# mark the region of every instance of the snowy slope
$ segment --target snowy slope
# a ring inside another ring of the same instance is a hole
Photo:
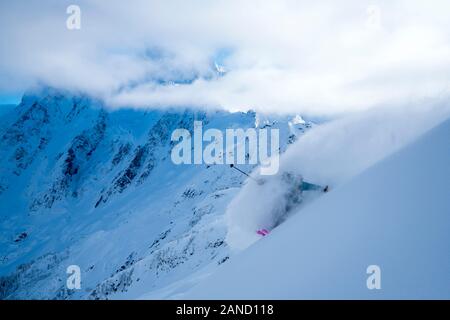
[[[192,129],[194,120],[202,120],[205,128],[251,128],[264,125],[280,128],[281,146],[283,152],[291,142],[311,127],[312,123],[299,121],[299,117],[279,117],[261,116],[253,112],[208,111],[191,109],[137,110],[129,109],[111,110],[92,98],[56,89],[47,88],[41,91],[25,95],[20,105],[2,119],[0,152],[0,299],[30,298],[45,299],[93,299],[134,298],[170,285],[206,267],[213,269],[229,259],[230,253],[225,241],[226,225],[223,218],[225,209],[244,181],[244,176],[224,165],[210,166],[203,165],[175,166],[170,159],[171,144],[170,135],[175,128]],[[82,272],[82,290],[66,290],[66,267],[73,264],[79,265]],[[254,166],[245,165],[240,168],[250,173]]]
[[[344,299],[349,298],[365,299],[394,298],[450,298],[450,142],[450,121],[449,119],[414,142],[355,177],[350,181],[303,209],[277,228],[268,236],[233,258],[228,264],[222,266],[196,286],[171,296],[173,298],[281,299],[318,298]],[[368,290],[366,284],[368,276],[366,270],[369,265],[378,265],[381,269],[381,290]]]

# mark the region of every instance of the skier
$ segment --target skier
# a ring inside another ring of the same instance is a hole
[[[275,216],[279,218],[274,222],[274,227],[282,223],[292,209],[299,205],[302,201],[304,196],[302,192],[321,192],[325,193],[329,191],[328,185],[324,187],[322,186],[304,181],[302,176],[290,172],[286,172],[282,174],[282,180],[287,186],[287,190],[284,201],[285,205],[281,212],[278,212]],[[264,237],[270,233],[269,228],[265,228],[256,231],[257,234]],[[261,185],[261,181],[259,179],[258,184]]]
[[[284,195],[284,199],[280,199],[285,205],[281,209],[277,208],[274,216],[278,218],[274,223],[275,226],[279,225],[286,217],[291,210],[302,202],[304,196],[302,192],[321,192],[326,193],[330,190],[328,185],[324,187],[319,185],[304,181],[303,177],[301,175],[290,172],[284,172],[281,176],[281,180],[286,188],[286,192]],[[264,185],[267,181],[261,178],[257,179],[253,177],[231,164],[230,167],[233,168],[243,174],[256,181],[258,185]],[[265,236],[270,233],[268,228],[256,230],[257,235]]]

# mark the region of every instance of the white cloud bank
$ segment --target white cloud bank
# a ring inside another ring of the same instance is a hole
[[[66,30],[66,7],[74,1],[26,1],[0,2],[0,92],[20,90],[39,83],[86,91],[104,99],[113,105],[154,106],[192,105],[221,106],[228,109],[255,109],[280,112],[297,112],[325,115],[366,109],[376,106],[401,104],[420,98],[449,94],[450,82],[450,3],[446,0],[427,2],[419,0],[370,1],[350,0],[340,1],[248,0],[188,1],[176,0],[154,1],[135,0],[130,2],[118,1],[80,0],[75,3],[81,7],[81,30]],[[220,59],[228,73],[222,77],[211,77],[210,69],[213,61],[225,49],[229,53]],[[197,80],[180,85],[158,86],[154,80],[189,79],[199,75]]]

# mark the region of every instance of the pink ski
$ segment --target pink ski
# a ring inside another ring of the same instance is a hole
[[[269,234],[269,231],[266,229],[260,229],[262,230],[258,230],[256,233],[262,236],[265,236]]]

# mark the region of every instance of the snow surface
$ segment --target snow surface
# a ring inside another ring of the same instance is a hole
[[[249,179],[228,206],[226,211],[227,231],[226,241],[233,251],[238,251],[246,248],[260,238],[254,230],[271,229],[281,223],[296,210],[300,210],[318,197],[320,192],[305,192],[299,197],[298,187],[300,184],[299,177],[308,182],[326,186],[333,190],[367,168],[411,142],[450,115],[449,105],[438,101],[421,101],[421,104],[402,106],[397,108],[381,109],[355,114],[321,124],[303,135],[280,157],[280,170],[275,176],[261,176],[257,169],[252,173],[253,179]],[[408,115],[406,122],[404,116]]]
[[[450,299],[450,118],[406,147],[371,167],[344,184],[298,212],[267,236],[236,256],[228,263],[220,267],[197,285],[171,296],[171,298],[196,299],[310,299],[316,298],[351,299]],[[381,290],[369,290],[365,284],[369,275],[365,272],[370,265],[378,265],[381,269]]]

